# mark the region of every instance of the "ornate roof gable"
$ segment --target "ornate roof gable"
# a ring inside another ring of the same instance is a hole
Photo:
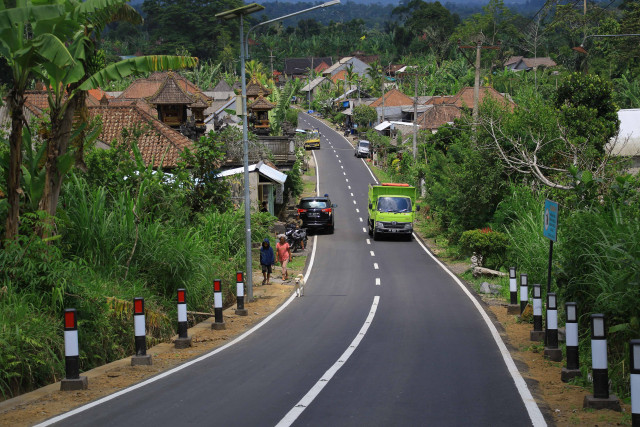
[[[181,104],[192,104],[194,101],[190,95],[182,89],[176,80],[173,73],[168,73],[166,80],[164,81],[155,94],[147,98],[147,101],[152,104],[174,104],[172,105]]]

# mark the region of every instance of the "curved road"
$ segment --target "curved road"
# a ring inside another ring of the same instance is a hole
[[[329,193],[336,207],[335,234],[316,236],[313,260],[304,297],[295,299],[258,330],[233,345],[171,374],[51,420],[45,424],[84,426],[174,426],[179,425],[268,426],[282,425],[337,426],[441,425],[506,426],[542,425],[546,424],[501,341],[495,342],[496,332],[461,285],[416,241],[372,241],[366,231],[367,184],[376,182],[362,160],[354,158],[352,146],[339,134],[309,115],[301,114],[299,127],[321,129],[322,149],[314,152],[319,172],[319,194]]]

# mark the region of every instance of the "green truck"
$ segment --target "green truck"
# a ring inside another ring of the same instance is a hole
[[[369,234],[376,241],[381,234],[390,234],[404,236],[407,240],[411,240],[413,229],[413,222],[415,218],[415,212],[419,210],[419,206],[416,203],[416,188],[407,184],[393,183],[384,183],[381,185],[369,185],[368,216],[368,230]]]

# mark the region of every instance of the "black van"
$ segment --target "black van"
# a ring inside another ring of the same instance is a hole
[[[325,197],[306,197],[301,199],[298,206],[298,215],[302,222],[302,228],[327,230],[329,233],[333,233],[334,229],[334,208],[338,206],[332,203],[328,197],[324,196]]]

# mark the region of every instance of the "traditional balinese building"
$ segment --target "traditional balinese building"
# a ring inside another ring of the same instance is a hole
[[[182,124],[187,122],[187,112],[188,106],[194,102],[193,98],[189,95],[179,86],[174,77],[173,73],[170,73],[167,78],[160,86],[156,92],[151,96],[145,99],[158,110],[158,119],[170,127],[178,128]]]
[[[253,126],[254,133],[265,135],[269,133],[270,129],[270,125],[268,116],[268,112],[276,106],[261,95],[247,106],[249,119]]]
[[[247,105],[247,111],[249,122],[251,122],[256,133],[261,134],[268,134],[270,130],[270,126],[267,112],[276,107],[264,96],[271,94],[271,90],[270,90],[264,86],[254,77],[249,82],[246,87]]]

